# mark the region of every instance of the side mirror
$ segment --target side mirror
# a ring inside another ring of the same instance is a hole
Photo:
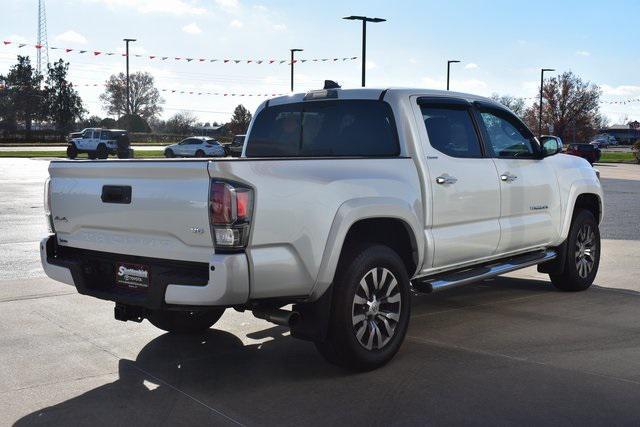
[[[549,138],[544,141],[542,146],[543,152],[543,156],[546,157],[554,155],[560,152],[561,152],[562,148],[558,142],[555,138]]]

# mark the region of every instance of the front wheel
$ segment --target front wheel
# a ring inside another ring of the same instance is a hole
[[[172,149],[166,149],[164,153],[166,158],[174,158],[175,156],[175,154]]]
[[[350,252],[336,275],[328,334],[325,341],[315,343],[320,353],[331,363],[357,371],[368,371],[384,365],[394,356],[401,346],[407,330],[410,314],[410,301],[409,278],[404,264],[396,252],[386,246],[378,244],[370,244]]]
[[[196,333],[205,331],[215,324],[220,318],[226,309],[222,308],[215,308],[204,311],[181,311],[159,310],[153,311],[148,317],[149,322],[158,328],[171,333],[181,334]]]
[[[560,274],[550,274],[551,281],[556,288],[563,291],[580,291],[585,290],[590,287],[594,280],[598,270],[600,257],[600,235],[597,221],[592,212],[585,210],[580,210],[575,213],[569,233],[567,241],[567,248],[564,269]]]
[[[200,150],[198,150],[195,154],[196,157],[201,158],[205,156],[205,155],[204,151]]]

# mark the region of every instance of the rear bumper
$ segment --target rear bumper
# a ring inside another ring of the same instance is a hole
[[[137,257],[58,246],[54,235],[42,240],[40,247],[42,265],[46,275],[57,281],[75,286],[79,293],[124,304],[154,309],[161,309],[170,306],[230,306],[246,303],[249,295],[249,272],[246,254],[237,254],[211,255],[208,263],[191,263],[153,258]],[[115,263],[122,262],[143,264],[149,267],[151,278],[149,288],[143,291],[126,289],[115,285]]]

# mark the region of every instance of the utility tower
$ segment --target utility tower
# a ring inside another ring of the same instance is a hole
[[[49,61],[48,52],[47,27],[46,19],[45,0],[38,0],[38,23],[37,40],[37,44],[40,48],[37,48],[37,69],[40,74],[42,74],[42,65],[43,67],[42,58],[44,52],[44,64],[45,68]]]

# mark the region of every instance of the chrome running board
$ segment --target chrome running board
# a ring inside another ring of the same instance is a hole
[[[430,293],[461,286],[531,266],[555,259],[557,256],[557,252],[553,250],[545,250],[512,257],[456,271],[442,273],[432,276],[417,278],[412,281],[412,290],[416,293]]]

